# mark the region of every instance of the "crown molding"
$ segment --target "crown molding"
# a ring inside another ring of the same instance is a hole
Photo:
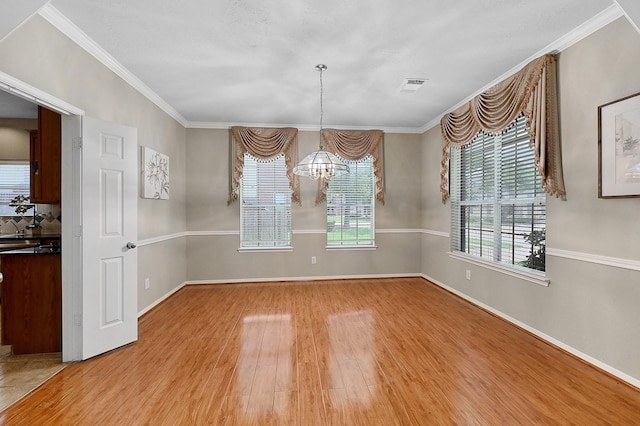
[[[35,15],[37,14],[39,10],[51,0],[39,0],[33,1],[27,2],[23,1],[19,3],[27,3],[26,6],[9,7],[9,20],[12,24],[8,24],[6,19],[3,19],[2,29],[0,31],[0,43],[2,42],[10,36],[20,28]],[[27,7],[29,11],[25,14],[21,14],[25,10],[21,7]],[[16,21],[11,17],[14,17],[18,15],[18,21]],[[40,4],[34,8],[32,4]]]
[[[130,85],[174,119],[186,128],[199,129],[228,129],[234,126],[257,127],[294,127],[302,131],[317,131],[319,126],[306,124],[302,125],[263,123],[205,122],[189,121],[94,41],[53,6],[49,2],[39,10],[38,14]],[[456,109],[474,97],[515,73],[532,60],[544,54],[555,51],[560,52],[624,15],[622,8],[616,3],[539,51],[477,91],[424,125],[420,127],[374,127],[387,133],[423,134],[428,130],[438,125],[442,117],[447,113]],[[369,130],[373,127],[357,126],[331,126],[327,125],[326,128],[330,128],[350,130]]]
[[[222,129],[227,130],[234,126],[249,127],[258,127],[277,128],[292,127],[302,131],[312,131],[317,132],[320,127],[316,124],[301,124],[255,123],[221,122],[206,122],[188,121],[185,127],[189,129]],[[324,125],[323,129],[356,130],[370,130],[374,129],[383,131],[385,133],[410,134],[420,134],[424,132],[418,127],[394,127],[366,126],[351,126],[329,125]]]
[[[637,2],[637,0],[614,0],[617,5],[623,10],[624,14],[631,25],[640,33],[640,6]]]
[[[444,112],[420,128],[420,133],[423,133],[438,125],[443,116],[448,113],[455,110],[483,92],[517,72],[530,62],[535,59],[545,54],[553,52],[560,52],[568,48],[624,15],[623,11],[617,3],[612,5],[566,34],[537,52],[477,91]]]
[[[74,42],[139,92],[149,100],[186,128],[187,121],[182,115],[139,79],[66,17],[49,3],[38,11],[38,14]]]

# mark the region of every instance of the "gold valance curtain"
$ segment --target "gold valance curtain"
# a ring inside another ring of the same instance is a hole
[[[370,130],[362,131],[348,130],[322,129],[322,137],[327,151],[331,152],[347,160],[355,161],[371,155],[373,159],[373,163],[376,185],[376,199],[384,205],[384,149],[383,145],[384,133],[380,130]],[[316,198],[316,206],[326,200],[326,193],[328,186],[328,181],[321,180],[319,186]]]
[[[235,126],[231,128],[230,183],[230,190],[228,204],[230,204],[238,199],[244,163],[244,154],[248,152],[255,157],[265,161],[273,158],[283,153],[285,157],[287,175],[292,193],[291,200],[299,205],[301,204],[298,176],[293,174],[293,167],[298,163],[298,128],[252,128]]]
[[[504,130],[521,114],[525,115],[531,143],[534,148],[536,165],[542,178],[542,186],[548,194],[566,199],[562,168],[557,105],[556,57],[552,54],[548,54],[532,61],[517,73],[482,93],[454,111],[445,115],[441,120],[441,129],[444,140],[441,164],[441,191],[443,204],[449,196],[448,179],[449,147],[460,148],[469,144],[481,130],[489,134],[499,134]]]

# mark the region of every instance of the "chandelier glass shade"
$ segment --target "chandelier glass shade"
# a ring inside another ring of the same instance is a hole
[[[321,145],[319,150],[311,153],[304,158],[293,170],[294,174],[310,177],[315,180],[319,178],[329,180],[334,177],[350,173],[349,172],[349,167],[345,164],[335,155],[325,150]]]
[[[320,139],[319,150],[313,152],[308,155],[293,168],[293,173],[300,176],[308,176],[315,180],[319,179],[329,180],[336,176],[344,175],[349,173],[349,167],[335,155],[325,150],[322,141],[323,109],[323,85],[322,74],[327,68],[325,64],[320,64],[315,67],[320,73],[320,124],[319,137]]]

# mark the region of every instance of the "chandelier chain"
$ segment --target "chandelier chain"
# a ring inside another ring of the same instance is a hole
[[[323,144],[323,139],[322,135],[324,120],[324,112],[323,97],[324,93],[323,78],[323,73],[328,67],[323,64],[318,64],[315,69],[320,72],[320,111],[319,150],[313,152],[308,155],[294,167],[293,173],[300,176],[308,176],[315,180],[320,179],[327,182],[336,176],[341,176],[349,173],[349,169],[348,165],[344,163],[334,154],[325,150]]]
[[[320,74],[320,146],[323,147],[322,139],[323,119],[323,91],[324,93],[323,86],[323,73],[324,69],[320,68],[319,70]]]

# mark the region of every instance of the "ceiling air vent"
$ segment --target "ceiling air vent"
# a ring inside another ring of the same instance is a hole
[[[400,88],[401,93],[402,92],[414,92],[418,90],[425,83],[427,79],[421,78],[407,78],[403,83]]]

